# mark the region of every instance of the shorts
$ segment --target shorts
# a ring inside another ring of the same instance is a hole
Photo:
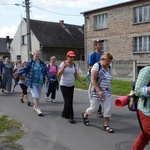
[[[41,97],[42,85],[40,84],[34,84],[33,82],[32,87],[31,89],[30,87],[31,94],[33,99],[39,100]]]

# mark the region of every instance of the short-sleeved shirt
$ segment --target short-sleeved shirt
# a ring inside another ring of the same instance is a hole
[[[74,63],[73,63],[72,67],[66,67],[64,70],[62,76],[61,74],[60,84],[61,86],[65,86],[69,87],[74,86],[74,82],[75,76],[74,77],[75,73],[76,67]],[[64,62],[62,62],[59,67],[62,68],[64,64]]]
[[[110,84],[112,80],[112,72],[110,67],[108,67],[108,71],[106,71],[101,65],[101,69],[99,70],[99,64],[97,63],[95,63],[94,66],[93,66],[91,71],[95,70],[100,72],[98,74],[98,78],[97,83],[101,90],[104,92],[106,98],[107,97],[111,95],[111,88]],[[96,100],[101,100],[101,98],[100,98],[98,93],[94,88],[90,82],[89,91],[88,90],[89,94],[89,97]]]
[[[100,53],[92,52],[89,54],[88,60],[88,64],[92,66],[97,62],[99,62],[101,57],[103,53],[104,52]]]

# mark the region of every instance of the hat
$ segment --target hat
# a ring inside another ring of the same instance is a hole
[[[76,56],[74,52],[73,51],[69,51],[67,54],[67,56],[74,56],[72,57]]]
[[[101,40],[99,39],[94,42],[97,43],[104,42],[104,40]]]

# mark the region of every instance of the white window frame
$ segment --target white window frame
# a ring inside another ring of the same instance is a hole
[[[108,18],[107,13],[102,14],[96,15],[94,17],[94,30],[107,28],[108,26]]]
[[[135,23],[150,22],[150,5],[144,5],[146,6],[135,7],[134,10],[134,23]]]
[[[150,36],[142,36],[138,37],[134,37],[134,43],[133,52],[150,52]]]

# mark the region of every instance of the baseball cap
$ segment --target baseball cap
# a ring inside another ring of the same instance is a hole
[[[104,40],[101,40],[99,39],[95,41],[97,43],[104,42]]]
[[[74,52],[73,51],[69,51],[67,54],[67,56],[72,56],[72,57],[76,56]]]

